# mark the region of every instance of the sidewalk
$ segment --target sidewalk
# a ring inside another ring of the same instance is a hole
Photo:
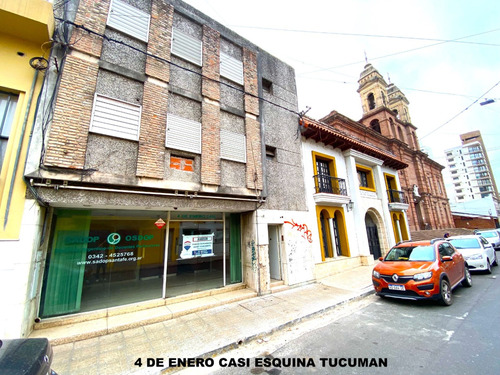
[[[251,298],[196,312],[160,322],[75,342],[53,346],[54,356],[52,367],[59,375],[81,375],[158,374],[166,367],[165,362],[170,358],[194,358],[202,356],[208,357],[235,348],[240,344],[294,324],[304,319],[313,317],[342,304],[373,293],[371,282],[371,272],[374,266],[362,266],[325,278],[319,282],[289,289],[264,296]],[[150,362],[160,358],[164,361],[163,366],[146,368],[148,357]],[[142,368],[134,365],[139,358],[142,362]]]

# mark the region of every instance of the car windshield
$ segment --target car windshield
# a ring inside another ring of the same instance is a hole
[[[385,258],[386,261],[435,261],[435,255],[434,246],[415,246],[413,247],[406,247],[392,248]]]
[[[482,235],[484,237],[488,238],[497,237],[497,234],[494,232],[479,232],[475,233],[478,235]]]
[[[457,249],[473,249],[480,248],[480,245],[478,239],[474,238],[461,238],[453,239],[451,238],[447,240]]]

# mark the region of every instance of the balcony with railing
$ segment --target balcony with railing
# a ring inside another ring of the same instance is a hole
[[[347,190],[347,185],[345,179],[320,174],[314,176],[315,191],[314,198],[316,204],[331,206],[338,206],[349,203],[350,199]]]
[[[387,189],[389,205],[389,210],[396,211],[400,211],[407,210],[409,205],[404,192],[402,191],[395,190],[389,189],[388,191]]]

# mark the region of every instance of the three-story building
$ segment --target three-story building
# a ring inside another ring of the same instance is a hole
[[[293,283],[313,280],[313,271],[303,271],[300,256],[292,258],[286,255],[295,244],[295,229],[284,223],[306,211],[301,163],[295,76],[292,68],[180,0],[82,0],[61,2],[55,8],[58,25],[43,97],[49,99],[40,104],[40,116],[35,124],[26,175],[39,203],[47,212],[43,228],[43,242],[32,251],[40,257],[39,282],[33,285],[37,302],[29,311],[30,322],[88,313],[137,304],[145,309],[164,305],[172,297],[194,298],[205,295],[207,291],[249,287],[259,294],[271,292],[271,278]]]

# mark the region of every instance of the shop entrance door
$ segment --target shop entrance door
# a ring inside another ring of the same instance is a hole
[[[270,275],[271,279],[278,280],[282,280],[281,269],[280,249],[279,232],[279,227],[276,225],[268,225],[269,243],[268,247],[269,251],[269,261]]]

